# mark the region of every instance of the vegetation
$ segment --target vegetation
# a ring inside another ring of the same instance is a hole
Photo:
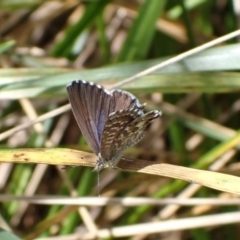
[[[239,126],[240,112],[239,90],[240,86],[240,50],[239,39],[240,32],[237,11],[230,1],[187,1],[132,0],[72,1],[26,1],[2,0],[0,4],[0,171],[0,228],[0,239],[72,239],[161,239],[165,238],[192,239],[239,239],[238,224],[240,220],[237,197],[240,193],[238,154],[240,138]],[[125,152],[124,156],[132,161],[121,161],[119,170],[105,169],[100,174],[101,197],[98,197],[97,175],[91,171],[97,158],[83,139],[69,106],[65,85],[75,79],[83,79],[101,84],[108,88],[121,88],[135,94],[141,103],[146,102],[146,112],[154,109],[162,111],[163,116],[151,123],[143,140]],[[66,165],[82,166],[63,169]],[[192,49],[195,51],[175,57]],[[230,33],[226,38],[219,38]]]

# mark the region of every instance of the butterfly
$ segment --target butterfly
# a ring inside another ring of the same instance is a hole
[[[117,166],[125,149],[134,145],[143,138],[147,126],[155,119],[161,116],[161,112],[156,110],[145,113],[143,111],[145,105],[140,104],[138,100],[135,96],[128,92],[116,89],[109,91],[102,86],[94,83],[81,80],[76,80],[67,85],[67,91],[72,110],[80,129],[86,141],[93,151],[98,157],[94,171],[99,172],[101,169],[110,167],[113,168]]]

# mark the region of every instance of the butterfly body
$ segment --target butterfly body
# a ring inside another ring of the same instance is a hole
[[[154,119],[159,117],[161,113],[157,111],[152,111],[144,114],[143,110],[144,106],[140,104],[136,97],[130,93],[119,90],[115,90],[109,91],[99,85],[80,80],[78,81],[74,81],[67,85],[68,96],[77,122],[87,142],[98,157],[98,160],[94,169],[98,173],[101,169],[109,167],[114,168],[121,158],[123,151],[127,148],[132,146],[142,139],[146,128]]]

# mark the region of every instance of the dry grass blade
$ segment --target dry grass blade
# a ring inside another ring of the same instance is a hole
[[[203,170],[194,169],[166,164],[160,163],[151,163],[144,161],[130,160],[132,161],[121,161],[118,166],[125,171],[129,171],[149,174],[167,177],[169,177],[203,185],[211,188],[236,194],[240,194],[239,183],[240,185],[240,178],[220,173]],[[87,166],[94,167],[96,162],[96,155],[88,153],[74,150],[66,149],[18,149],[16,150],[7,150],[3,151],[0,157],[0,162],[23,163],[32,163],[45,164],[58,165]],[[235,143],[236,145],[239,141],[240,133]]]

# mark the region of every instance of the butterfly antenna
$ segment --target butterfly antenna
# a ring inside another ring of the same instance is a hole
[[[97,175],[98,187],[98,195],[100,198],[100,176],[99,171],[97,171]]]

